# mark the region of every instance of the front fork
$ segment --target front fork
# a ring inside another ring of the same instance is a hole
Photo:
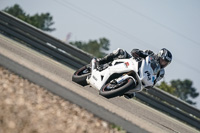
[[[124,75],[123,75],[120,77],[114,80],[118,83],[118,84],[124,81],[130,77],[130,76],[126,74]]]
[[[136,80],[133,78],[134,77],[129,75],[133,72],[131,71],[128,73],[127,73],[116,79],[114,80],[118,83],[120,83],[124,81],[129,78],[132,78],[136,85]]]

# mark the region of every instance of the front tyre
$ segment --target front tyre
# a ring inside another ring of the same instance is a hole
[[[73,75],[72,77],[72,81],[73,81],[83,86],[88,85],[86,81],[87,75],[88,77],[91,73],[91,67],[90,69],[89,65],[85,65],[87,66],[84,66],[76,71]]]
[[[112,98],[117,96],[121,96],[128,91],[134,88],[135,86],[135,81],[131,78],[129,78],[127,79],[122,82],[118,84],[119,83],[114,83],[110,82],[102,87],[99,92],[99,94],[107,98]]]

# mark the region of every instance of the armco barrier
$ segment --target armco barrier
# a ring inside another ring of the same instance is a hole
[[[15,38],[19,41],[22,41],[30,45],[38,50],[63,62],[73,68],[79,68],[84,65],[89,63],[92,57],[91,55],[61,41],[26,23],[8,14],[1,11],[0,12],[0,33],[5,34],[10,37]],[[152,106],[165,112],[197,128],[200,129],[200,123],[199,119],[200,114],[200,110],[199,110],[176,98],[156,88],[153,88],[148,91],[148,95],[142,92],[143,93],[138,93],[137,98],[147,103]],[[162,100],[168,103],[168,104],[166,104],[160,101],[161,100]],[[171,103],[172,106],[167,105]],[[194,118],[198,116],[198,119]],[[192,114],[193,116],[190,115]]]
[[[92,56],[87,53],[84,52],[77,48],[63,42],[57,39],[52,37],[38,29],[20,20],[15,18],[10,15],[3,12],[0,12],[0,30],[4,31],[7,34],[15,37],[27,43],[32,45],[32,47],[34,47],[40,50],[45,51],[47,48],[46,53],[50,55],[55,55],[56,59],[57,58],[73,66],[74,67],[87,64],[89,63],[92,57]],[[60,57],[55,54],[58,53],[63,56],[61,57],[63,58],[58,58]],[[68,60],[66,59],[70,59],[70,61]]]
[[[200,128],[200,121],[197,119],[191,116],[189,115],[191,114],[186,113],[179,109],[168,104],[161,101],[156,98],[146,94],[143,92],[141,92],[136,94],[136,97],[150,106],[155,108],[172,116],[189,124],[190,125],[191,125],[198,128],[199,130]]]
[[[159,89],[160,88],[155,87],[153,88],[149,90],[148,89],[148,93],[154,96],[155,96],[161,100],[165,101],[170,104],[177,108],[186,112],[191,115],[191,114],[199,118],[200,118],[200,110],[199,110],[196,108],[181,100],[164,91]]]

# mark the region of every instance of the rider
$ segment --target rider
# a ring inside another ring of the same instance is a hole
[[[157,75],[157,77],[154,82],[154,85],[164,77],[165,72],[164,68],[169,64],[171,63],[172,59],[172,55],[170,51],[165,48],[162,48],[156,55],[153,51],[149,50],[144,50],[134,49],[131,51],[131,55],[126,52],[125,50],[118,48],[118,49],[109,54],[103,58],[101,58],[97,59],[96,63],[97,69],[101,69],[101,65],[112,61],[116,59],[123,59],[130,58],[132,57],[136,59],[141,58],[145,58],[149,55],[152,55],[157,62],[159,63],[161,68]],[[129,99],[130,98],[132,98],[135,94],[136,93],[126,94],[124,96]]]

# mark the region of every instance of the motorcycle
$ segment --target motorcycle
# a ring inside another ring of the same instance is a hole
[[[160,69],[160,65],[152,58],[154,57],[149,55],[144,59],[141,58],[137,59],[132,58],[126,59],[117,59],[109,63],[105,64],[101,66],[101,69],[97,69],[96,66],[96,58],[92,59],[91,63],[79,69],[74,73],[71,80],[83,86],[88,85],[89,83],[90,86],[99,90],[99,94],[107,98],[112,98],[118,96],[122,96],[126,94],[130,94],[141,91],[145,88],[147,88],[153,86],[156,78],[156,76]]]

